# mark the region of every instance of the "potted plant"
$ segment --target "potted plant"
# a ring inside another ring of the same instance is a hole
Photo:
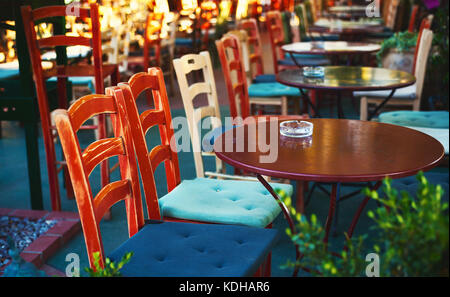
[[[406,71],[410,73],[412,72],[412,68],[414,57],[414,53],[416,45],[417,39],[417,33],[413,33],[406,31],[404,32],[398,32],[383,41],[380,49],[376,56],[379,68],[380,67],[399,70]]]

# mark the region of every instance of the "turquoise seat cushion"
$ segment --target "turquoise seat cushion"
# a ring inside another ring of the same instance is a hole
[[[175,45],[177,46],[192,47],[193,45],[193,40],[190,38],[176,38],[175,41]]]
[[[19,75],[19,70],[17,69],[0,69],[0,79],[8,79]]]
[[[93,94],[94,92],[95,94],[94,77],[88,76],[82,77],[68,77],[68,79],[72,84],[74,86],[87,86]],[[47,81],[51,82],[55,82],[57,81],[57,77],[52,77],[47,80]]]
[[[281,210],[278,204],[268,191],[258,182],[248,181],[222,180],[203,178],[196,178],[192,180],[185,180],[173,190],[159,200],[161,209],[163,216],[168,217],[214,223],[245,225],[255,227],[265,227],[269,224],[277,217]],[[284,190],[288,195],[292,195],[293,189],[292,185],[272,183],[271,187]]]
[[[299,59],[327,59],[326,56],[322,55],[306,54],[293,54],[294,58]],[[288,53],[285,54],[285,59],[291,59],[291,55]]]
[[[250,97],[271,97],[292,96],[301,96],[300,91],[296,88],[284,85],[277,82],[273,82],[271,83],[261,83],[251,84],[248,88],[248,92]]]
[[[272,248],[277,242],[280,236],[279,231],[275,229],[255,228],[240,226],[209,224],[200,224],[154,221],[148,221],[146,225],[136,234],[107,256],[113,261],[119,261],[125,253],[133,251],[133,255],[128,263],[123,266],[120,272],[124,277],[234,277],[253,276]]]
[[[261,83],[276,82],[276,78],[275,74],[264,74],[262,75],[258,75],[254,78],[252,82],[255,83]]]
[[[449,111],[393,111],[379,114],[379,121],[381,122],[394,124],[404,126],[424,127],[429,128],[449,128]]]

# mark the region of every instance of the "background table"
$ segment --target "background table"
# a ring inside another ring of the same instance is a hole
[[[332,56],[343,55],[347,55],[347,65],[350,65],[352,58],[356,55],[365,55],[377,52],[382,48],[379,44],[360,42],[334,41],[321,41],[317,42],[313,41],[314,42],[299,42],[283,45],[281,48],[283,51],[291,55],[291,58],[296,61],[294,55],[298,54],[319,55],[328,55]]]
[[[367,20],[363,21],[346,21],[338,20],[320,19],[308,28],[309,32],[322,33],[332,34],[336,34],[340,35],[340,40],[360,40],[363,35],[370,33],[378,33],[383,31],[383,27],[378,20],[371,21]]]
[[[437,165],[444,155],[444,149],[441,143],[432,137],[418,131],[400,126],[382,123],[355,120],[333,119],[308,119],[314,126],[313,135],[308,138],[291,138],[282,136],[279,132],[279,128],[274,131],[277,135],[278,142],[270,147],[270,150],[277,150],[278,156],[274,163],[260,163],[260,156],[266,156],[268,152],[259,150],[257,141],[262,137],[256,137],[259,129],[264,128],[266,137],[263,141],[270,138],[270,121],[263,122],[258,125],[254,124],[244,125],[227,131],[215,140],[214,149],[217,157],[229,164],[244,171],[256,173],[259,180],[277,200],[277,195],[268,183],[264,180],[263,175],[300,181],[333,182],[330,200],[330,206],[325,228],[327,241],[336,206],[336,199],[339,184],[349,182],[377,182],[371,189],[377,189],[385,177],[398,178],[414,175],[421,170],[426,171]],[[366,197],[361,204],[347,233],[351,236],[361,213],[370,198]],[[244,142],[244,150],[236,151],[236,143],[242,144]],[[233,144],[233,151],[225,151],[231,140]],[[280,120],[272,118],[278,128]],[[236,135],[243,135],[244,139],[236,139]],[[249,131],[254,131],[255,135],[251,135]],[[248,149],[256,146],[256,150]]]
[[[341,102],[341,91],[359,91],[392,90],[388,97],[368,116],[369,121],[386,103],[393,95],[396,89],[408,86],[415,83],[415,78],[412,74],[402,71],[380,68],[348,66],[324,66],[324,76],[317,78],[311,78],[303,75],[303,69],[290,69],[279,72],[276,77],[277,81],[283,84],[299,88],[306,101],[312,108],[316,116],[319,116],[318,111],[303,89],[312,89],[333,91],[337,93],[338,113],[339,118],[344,118]]]

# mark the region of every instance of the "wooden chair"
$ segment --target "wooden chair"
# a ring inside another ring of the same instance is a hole
[[[269,33],[269,37],[271,45],[272,53],[272,57],[274,69],[275,74],[282,70],[296,68],[300,66],[316,66],[327,65],[331,63],[328,58],[318,55],[313,57],[309,56],[301,55],[294,55],[295,61],[290,57],[286,57],[284,53],[281,48],[282,45],[284,45],[284,33],[281,14],[279,11],[268,11],[266,18],[266,23],[267,29]]]
[[[56,160],[54,142],[50,114],[50,110],[45,83],[45,79],[53,76],[57,76],[58,94],[58,105],[61,109],[68,105],[66,86],[68,77],[84,77],[89,76],[95,78],[95,91],[100,94],[104,92],[104,79],[109,76],[113,84],[117,83],[119,79],[118,67],[114,64],[102,64],[102,55],[98,11],[98,4],[92,3],[89,8],[79,8],[80,18],[90,20],[91,25],[90,36],[75,36],[55,35],[50,37],[38,39],[35,30],[35,25],[39,20],[52,17],[63,17],[67,15],[66,6],[49,6],[32,10],[30,6],[23,6],[21,10],[25,29],[25,33],[32,65],[38,101],[45,147],[52,209],[61,210],[60,194],[58,188],[58,171],[62,169],[66,170],[65,163]],[[92,47],[93,64],[65,65],[58,65],[50,71],[44,72],[41,65],[41,49],[60,46],[71,46],[80,45]],[[98,125],[85,126],[81,129],[93,129],[97,131],[100,139],[106,137],[105,119],[102,114],[98,119]],[[109,181],[109,171],[107,161],[101,163],[101,174],[102,184],[106,185]],[[67,193],[70,197],[72,192],[70,181],[65,173]]]
[[[149,213],[150,221],[144,221],[143,209],[136,161],[126,113],[124,96],[120,87],[108,88],[107,95],[90,95],[80,98],[67,110],[56,110],[53,115],[67,162],[72,182],[77,185],[74,190],[83,230],[90,267],[95,270],[97,266],[105,267],[105,253],[99,225],[104,213],[113,205],[120,201],[125,200],[129,238],[111,253],[108,258],[118,262],[125,253],[133,252],[131,259],[119,272],[124,276],[251,276],[256,273],[277,240],[277,230],[213,224],[195,224],[175,222],[163,222],[159,214],[158,199],[155,189],[150,197],[146,197],[151,204],[146,206],[154,208]],[[83,122],[98,114],[109,114],[113,121],[115,137],[102,139],[90,144],[82,153],[77,133]],[[94,167],[103,160],[115,156],[119,158],[121,174],[120,178],[102,188],[94,198],[89,175]],[[156,189],[151,166],[150,175],[146,178],[147,188]],[[98,263],[95,256],[98,252],[100,257]]]
[[[230,109],[230,113],[233,118],[240,117],[244,119],[252,114],[252,106],[280,106],[282,115],[288,114],[288,103],[287,96],[300,97],[300,93],[298,89],[282,85],[277,82],[265,82],[253,83],[247,82],[247,71],[244,60],[248,60],[248,56],[244,58],[242,52],[242,45],[237,36],[233,34],[228,34],[216,41],[216,45],[224,74],[229,99]],[[246,35],[245,31],[241,31],[240,35]],[[244,47],[246,46],[244,36]]]
[[[159,214],[158,209],[150,206],[159,203],[164,218],[172,220],[183,220],[212,223],[237,224],[264,228],[269,226],[281,210],[277,203],[270,197],[265,195],[264,187],[260,183],[252,181],[221,180],[198,177],[192,180],[185,180],[181,182],[176,143],[168,99],[161,70],[157,68],[152,68],[146,73],[138,73],[131,77],[128,83],[118,84],[123,90],[129,124],[140,171],[149,214],[154,217]],[[157,200],[148,200],[156,198],[151,181],[153,173],[151,169],[155,170],[162,161],[165,168],[168,194]],[[156,108],[142,112],[139,116],[135,100],[144,90],[151,90]],[[149,153],[145,135],[152,126],[158,126],[162,144],[153,147]],[[243,203],[249,208],[258,208],[258,214],[243,212],[242,207]],[[292,194],[292,185],[277,184],[273,187],[278,187]],[[190,89],[191,94],[198,94],[202,85]],[[209,112],[213,115],[215,111],[210,108],[206,108],[196,114]],[[239,200],[239,203],[229,203],[233,200]]]
[[[420,110],[421,97],[425,75],[427,62],[432,42],[433,32],[425,28],[421,33],[420,41],[417,45],[417,55],[415,59],[413,72],[416,78],[416,84],[403,88],[397,89],[391,99],[385,104],[388,105],[407,106],[416,111]],[[371,104],[378,104],[388,97],[391,91],[387,90],[388,91],[354,92],[353,97],[361,97],[360,120],[367,120],[368,116],[368,106]]]
[[[411,12],[410,19],[408,27],[408,31],[412,33],[414,31],[416,24],[417,17],[419,10],[419,5],[415,4],[417,5],[413,5]]]

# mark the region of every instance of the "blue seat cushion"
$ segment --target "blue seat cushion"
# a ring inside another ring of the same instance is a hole
[[[0,79],[8,79],[19,75],[19,70],[17,69],[0,69]]]
[[[340,36],[336,34],[328,34],[324,35],[321,35],[319,39],[323,41],[338,41],[340,40]]]
[[[396,189],[400,194],[400,191],[405,191],[409,193],[412,197],[416,197],[419,183],[415,176],[410,176],[404,178],[396,179],[392,180],[392,187]],[[447,173],[429,172],[425,172],[424,174],[428,181],[430,183],[434,185],[440,184],[444,190],[444,194],[442,198],[443,201],[448,202],[449,200],[449,174]],[[379,192],[381,193],[382,191],[380,188]]]
[[[279,238],[279,232],[275,229],[254,228],[241,226],[206,224],[197,224],[173,222],[149,221],[140,231],[111,253],[108,257],[113,261],[119,261],[126,252],[133,252],[130,262],[124,265],[121,270],[122,276],[131,277],[234,277],[253,276]]]
[[[168,217],[213,223],[217,223],[243,225],[255,227],[265,227],[269,224],[277,217],[281,210],[278,204],[268,191],[258,182],[249,181],[221,180],[205,178],[196,178],[192,180],[184,180],[173,190],[159,199],[161,209],[163,216]],[[292,195],[293,189],[292,185],[272,183],[271,187],[284,190],[288,195]]]
[[[261,75],[258,75],[253,79],[253,83],[261,83],[276,82],[276,78],[275,74],[265,74]]]
[[[381,122],[394,124],[404,126],[424,127],[429,128],[449,128],[449,111],[393,111],[391,112],[386,112],[379,115],[379,121]]]
[[[93,94],[94,92],[95,94],[94,77],[88,76],[83,77],[79,76],[81,77],[68,77],[68,80],[75,86],[87,86]],[[55,82],[57,81],[57,77],[52,77],[46,81]]]
[[[292,96],[301,96],[300,91],[296,88],[284,85],[280,83],[276,82],[270,83],[261,83],[251,84],[248,88],[248,92],[250,97],[271,97]]]
[[[193,45],[193,40],[190,38],[176,38],[175,41],[175,45],[178,46],[192,47]]]

